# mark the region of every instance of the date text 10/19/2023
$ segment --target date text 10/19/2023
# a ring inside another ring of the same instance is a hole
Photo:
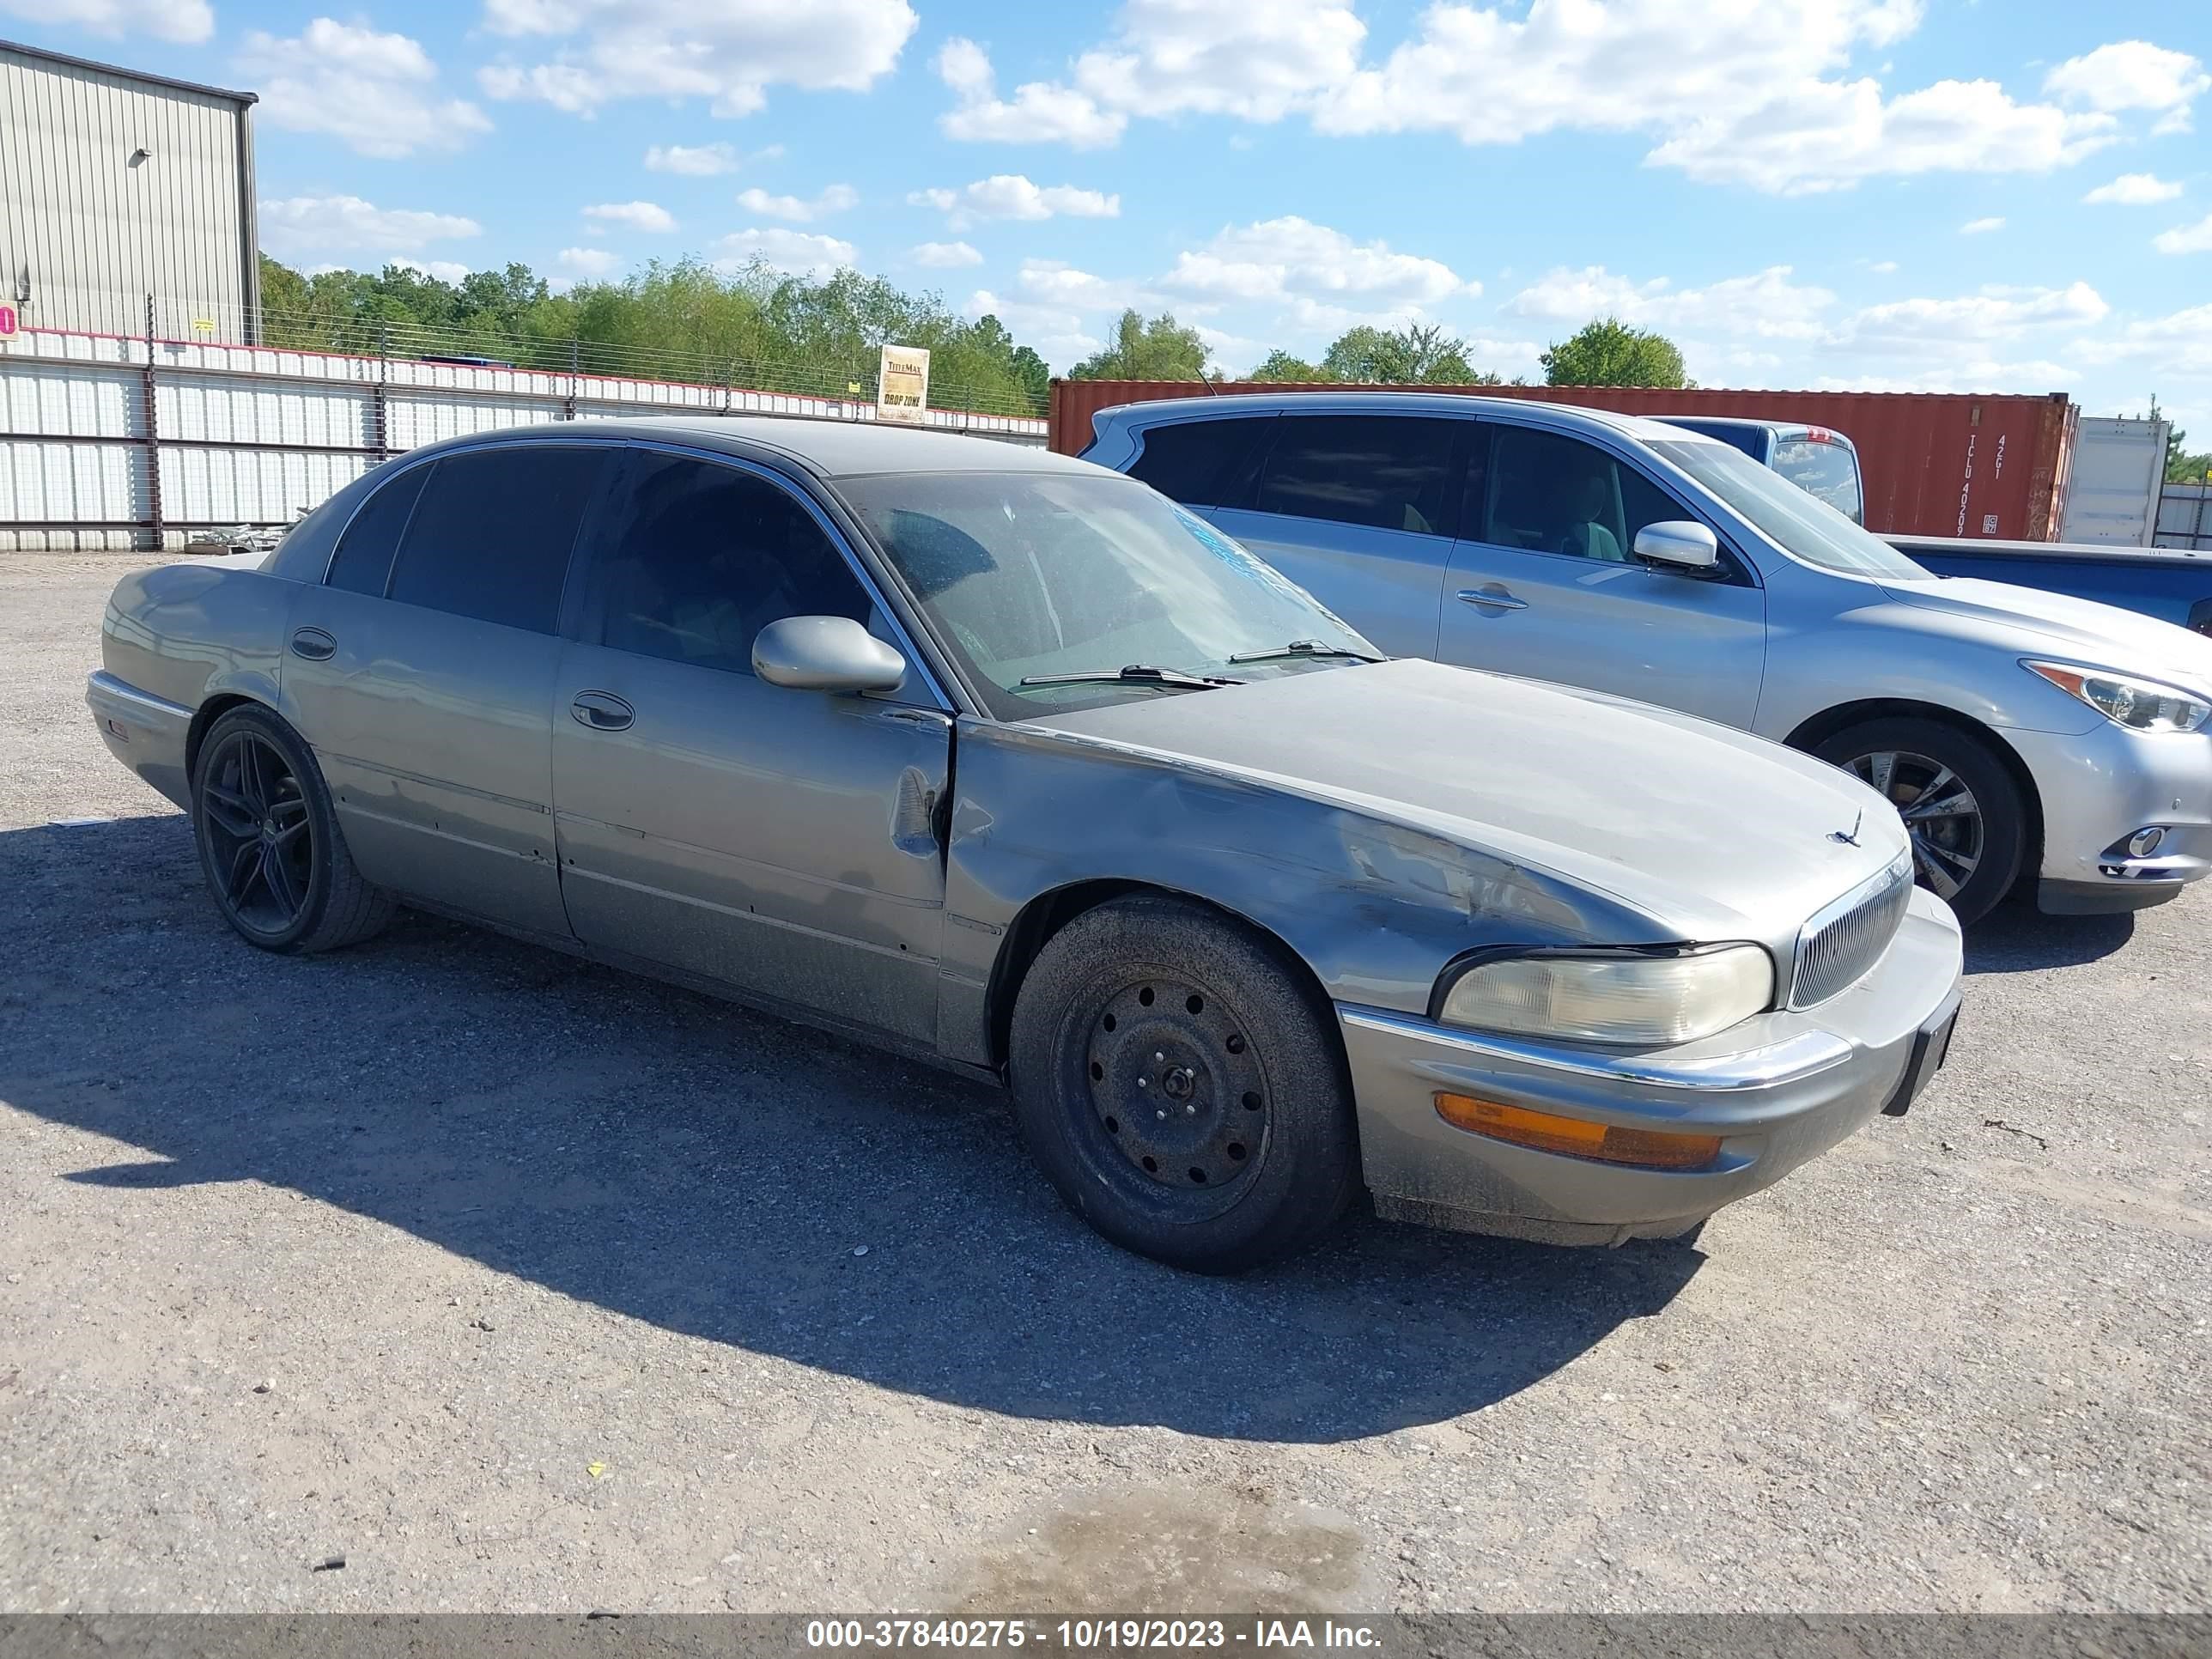
[[[1381,1632],[1367,1622],[1299,1618],[1097,1619],[936,1618],[905,1617],[808,1620],[805,1630],[806,1646],[817,1650],[1035,1648],[1060,1651],[1137,1650],[1170,1652],[1204,1650],[1377,1650],[1383,1644]]]

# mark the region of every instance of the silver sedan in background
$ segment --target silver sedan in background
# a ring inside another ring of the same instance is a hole
[[[1571,1243],[1680,1234],[1914,1096],[1943,1058],[1958,1001],[1960,938],[1948,909],[1913,885],[1905,826],[1882,798],[1838,770],[1718,725],[1604,696],[1381,654],[1285,576],[1148,487],[1076,460],[935,434],[769,420],[587,422],[477,436],[416,451],[348,486],[295,529],[264,568],[178,564],[130,576],[113,592],[88,702],[113,754],[191,814],[209,887],[229,926],[267,951],[313,951],[366,939],[405,902],[785,1012],[1008,1084],[1026,1142],[1070,1207],[1118,1243],[1184,1267],[1234,1271],[1313,1239],[1364,1183],[1388,1214]],[[1741,813],[1716,835],[1715,800]]]
[[[1614,692],[1758,732],[1851,769],[1903,813],[1919,878],[1971,923],[2019,887],[2053,914],[2125,910],[2167,901],[2212,866],[2212,639],[2150,617],[2056,593],[1929,574],[1832,507],[1727,444],[1662,422],[1545,403],[1438,394],[1347,392],[1233,396],[1127,405],[1099,412],[1087,458],[1146,480],[1250,547],[1390,652]],[[1758,806],[1714,796],[1716,834],[1739,835]]]

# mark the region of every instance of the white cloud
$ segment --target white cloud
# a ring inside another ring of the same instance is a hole
[[[1960,234],[1963,235],[1976,235],[1994,233],[2003,228],[2007,222],[2001,215],[1973,219],[1961,225]]]
[[[1987,351],[1991,345],[2013,340],[2034,328],[2095,324],[2109,313],[2109,306],[2088,283],[2077,282],[2063,289],[1990,286],[1970,295],[1945,299],[1916,298],[1866,307],[1845,318],[1838,328],[1826,337],[1825,344],[1855,354],[1885,354],[1923,359],[1932,353],[1957,355]]]
[[[736,148],[726,143],[718,142],[702,146],[655,145],[647,150],[644,161],[647,169],[688,176],[714,176],[734,171],[740,163]]]
[[[356,252],[389,255],[414,252],[432,242],[476,236],[483,231],[478,222],[463,216],[429,211],[381,209],[356,196],[264,199],[258,204],[258,224],[263,242],[278,257],[290,258],[302,254]]]
[[[1415,307],[1480,292],[1480,283],[1469,282],[1437,260],[1393,251],[1384,241],[1358,243],[1340,231],[1293,216],[1224,229],[1200,248],[1182,252],[1163,285],[1184,292],[1218,299],[1284,302],[1297,297],[1333,302],[1352,301],[1371,307]]]
[[[1366,31],[1346,0],[1128,0],[1121,10],[1116,39],[1079,58],[1073,75],[1077,87],[1108,107],[1154,118],[1188,112],[1227,114],[1260,122],[1274,122],[1328,88],[1342,85],[1355,71]]]
[[[790,195],[772,195],[757,187],[741,191],[737,198],[739,205],[754,214],[797,222],[805,222],[854,207],[860,199],[857,191],[849,185],[836,184],[827,187],[810,200]]]
[[[1869,268],[1873,273],[1883,275],[1893,274],[1899,269],[1899,263],[1893,260],[1885,260],[1872,264]]]
[[[1792,267],[1778,264],[1749,276],[1721,280],[1704,287],[1678,289],[1664,277],[1639,283],[1600,266],[1553,270],[1516,295],[1504,307],[1512,315],[1576,326],[1596,318],[1612,316],[1634,326],[1695,331],[1705,329],[1780,340],[1813,340],[1823,332],[1822,317],[1835,304],[1836,295],[1824,288],[1796,283]]]
[[[997,98],[994,75],[987,53],[975,41],[957,37],[947,42],[936,60],[937,72],[956,95],[956,107],[939,118],[939,129],[951,139],[977,142],[1064,143],[1079,149],[1108,146],[1118,141],[1127,117],[1102,110],[1088,94],[1070,88],[1032,82],[1018,87],[1011,101]]]
[[[1060,261],[1031,258],[1022,261],[1017,281],[1024,295],[1038,303],[1077,311],[1121,311],[1133,307],[1145,310],[1164,305],[1158,294],[1139,283],[1103,278]]]
[[[45,26],[63,25],[82,28],[105,37],[119,39],[143,34],[169,42],[192,44],[206,41],[214,33],[216,17],[206,0],[0,0],[0,11],[24,17]]]
[[[415,272],[421,276],[452,283],[458,283],[470,274],[471,268],[465,263],[438,260],[424,261],[404,258],[392,260],[392,264]]]
[[[606,250],[584,247],[566,247],[556,257],[556,263],[562,270],[575,278],[600,279],[612,276],[623,268],[625,262],[620,255]]]
[[[2106,112],[2140,110],[2166,111],[2184,107],[2212,86],[2197,58],[2136,40],[2104,46],[2061,64],[2047,74],[2044,84],[2046,93]]]
[[[2100,113],[2071,113],[2047,105],[2018,105],[1996,82],[1947,81],[1890,99],[1873,79],[1846,82],[1810,80],[1751,106],[1697,117],[1650,153],[1646,164],[1677,167],[1699,182],[1742,184],[1767,191],[1794,195],[1848,187],[1868,177],[1947,171],[1978,173],[2045,172],[2072,162],[2113,141],[2113,117]]]
[[[2212,252],[2212,216],[2192,225],[2172,228],[2154,238],[2154,245],[2160,252],[2169,254],[2182,254]]]
[[[277,39],[258,30],[247,33],[237,62],[240,71],[259,88],[261,98],[256,118],[288,131],[329,133],[362,155],[384,158],[404,157],[421,149],[456,149],[492,125],[472,102],[439,97],[438,70],[417,40],[317,16],[296,39]]]
[[[1645,134],[1654,146],[1647,159],[1703,179],[1783,192],[1841,188],[1875,175],[1947,171],[2042,172],[2075,160],[2114,137],[2113,111],[2167,97],[2170,116],[2185,117],[2195,61],[2151,48],[2105,48],[2057,80],[2075,106],[2017,101],[1994,81],[1948,81],[1892,94],[1874,77],[1846,76],[1854,53],[1894,46],[1920,25],[1925,0],[1434,0],[1390,51],[1367,58],[1367,30],[1346,0],[1127,0],[1108,41],[1081,54],[1062,81],[1025,83],[1011,101],[998,99],[989,58],[970,40],[951,42],[937,64],[957,101],[941,123],[950,137],[1109,143],[1129,118],[1212,113],[1262,123],[1303,112],[1320,131],[1351,134],[1441,130],[1470,144],[1511,144],[1553,130]]]
[[[1080,313],[1059,307],[1008,300],[985,289],[975,291],[963,309],[971,319],[993,314],[1056,369],[1062,369],[1102,349],[1104,341],[1089,331]]]
[[[945,213],[951,227],[957,231],[977,222],[994,220],[1040,221],[1057,216],[1109,218],[1120,216],[1120,197],[1068,185],[1040,186],[1020,174],[999,174],[971,183],[957,190],[940,187],[909,192],[908,204],[933,207]]]
[[[801,6],[783,0],[485,0],[484,24],[495,35],[561,40],[551,58],[536,62],[501,61],[479,72],[484,89],[497,99],[540,99],[569,112],[589,116],[605,103],[627,98],[705,99],[717,115],[744,115],[763,108],[769,87],[783,83],[807,89],[863,90],[890,71],[918,21],[907,0],[811,0]]]
[[[924,242],[908,250],[906,258],[913,264],[933,268],[952,268],[974,265],[981,263],[983,257],[978,250],[963,240],[948,242]]]
[[[2076,342],[2073,350],[2091,363],[2140,362],[2154,365],[2161,372],[2212,377],[2212,304],[2204,304],[2160,317],[2131,322],[2123,326],[2115,337]]]
[[[737,270],[756,261],[787,272],[819,277],[855,266],[859,256],[854,244],[826,235],[800,232],[781,227],[764,227],[738,232],[720,238],[715,245],[719,264],[726,270]]]
[[[677,229],[677,220],[663,207],[650,202],[639,201],[592,204],[581,209],[582,216],[601,229],[618,226],[639,232],[665,233]]]
[[[2153,205],[2175,198],[2183,194],[2184,187],[2180,183],[2163,181],[2152,173],[2130,173],[2119,176],[2107,184],[2091,190],[2081,199],[2087,204]]]

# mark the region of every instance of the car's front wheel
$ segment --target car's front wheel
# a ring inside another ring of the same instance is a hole
[[[2029,842],[2028,811],[2023,793],[2007,766],[1989,744],[1948,724],[1915,717],[1868,721],[1831,737],[1814,750],[1820,757],[1850,770],[1896,806],[1908,830],[1917,881],[1947,901],[1962,925],[1979,921],[2010,890],[2020,874]]]
[[[1202,908],[1162,896],[1138,896],[1110,902],[1079,915],[1050,939],[1024,980],[1014,1008],[1010,1060],[1015,1110],[1027,1145],[1068,1206],[1112,1242],[1179,1267],[1209,1273],[1237,1273],[1310,1243],[1340,1216],[1357,1182],[1357,1146],[1352,1095],[1326,1008],[1265,939]]]
[[[392,910],[391,896],[366,881],[355,866],[331,807],[329,793],[307,745],[277,715],[246,703],[218,717],[199,750],[191,781],[192,818],[204,872],[218,908],[235,933],[260,948],[287,955],[319,951],[357,942],[382,929]]]

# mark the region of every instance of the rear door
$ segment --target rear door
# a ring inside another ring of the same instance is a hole
[[[935,1037],[935,981],[944,885],[939,823],[950,774],[951,721],[824,514],[773,473],[739,462],[640,447],[630,452],[586,539],[575,635],[560,659],[552,744],[553,791],[568,915],[585,942],[734,985],[758,995],[927,1042]],[[779,688],[753,675],[750,648],[762,627],[787,616],[842,614],[868,624],[908,658],[909,683],[890,695],[835,695]]]
[[[501,924],[560,936],[568,932],[555,863],[550,804],[550,714],[562,592],[579,527],[613,451],[607,446],[532,441],[466,449],[404,468],[367,499],[341,536],[323,586],[303,585],[295,600],[282,685],[287,714],[316,751],[354,859],[371,882]]]
[[[1451,552],[1437,655],[1448,662],[1601,690],[1748,728],[1757,708],[1766,648],[1764,593],[1749,566],[1724,550],[1723,571],[1710,578],[1673,573],[1632,558],[1635,533],[1651,522],[1699,519],[1699,515],[1631,463],[1577,435],[1485,420],[1489,441],[1471,457],[1466,494],[1466,531]]]
[[[1439,602],[1459,506],[1462,455],[1478,428],[1471,420],[1383,414],[1287,414],[1273,418],[1271,440],[1252,469],[1249,491],[1208,514],[1222,529],[1290,577],[1391,656],[1436,656]]]

